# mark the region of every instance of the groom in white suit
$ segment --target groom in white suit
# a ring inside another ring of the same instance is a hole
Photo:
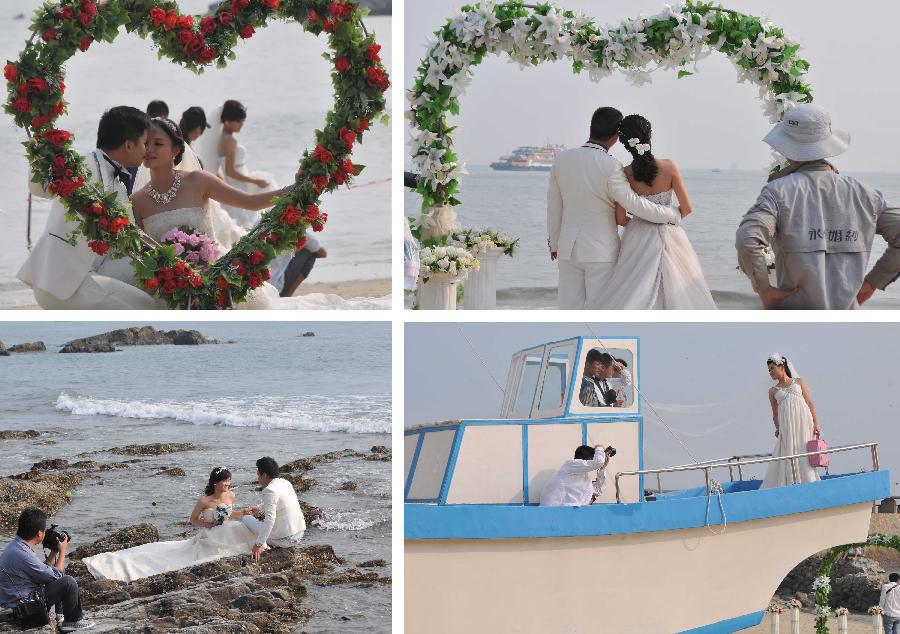
[[[258,562],[261,553],[267,545],[279,547],[289,547],[298,544],[303,537],[306,527],[305,520],[295,491],[292,484],[286,480],[278,477],[279,469],[275,460],[270,457],[257,459],[258,482],[262,488],[263,503],[261,509],[265,519],[261,521],[250,515],[242,517],[243,522],[257,537],[252,553],[254,558]]]
[[[43,309],[152,309],[156,307],[153,297],[133,285],[133,273],[128,258],[115,259],[95,254],[81,235],[74,246],[67,241],[78,223],[66,220],[63,203],[58,199],[52,203],[44,232],[16,276],[33,289],[36,301]],[[144,157],[150,120],[141,110],[126,106],[118,106],[104,113],[98,127],[97,149],[85,157],[90,174],[90,182],[96,182],[105,192],[114,192],[119,201],[127,204],[133,187],[135,175]]]
[[[558,260],[559,274],[558,305],[560,309],[602,309],[605,284],[614,267],[618,255],[619,239],[615,217],[615,203],[619,203],[625,210],[633,215],[657,224],[680,224],[681,217],[676,210],[655,204],[635,194],[625,176],[622,164],[607,152],[619,139],[619,127],[623,114],[614,108],[604,107],[595,111],[591,120],[589,141],[582,146],[559,153],[555,158],[550,178],[547,213],[548,238],[551,260]]]

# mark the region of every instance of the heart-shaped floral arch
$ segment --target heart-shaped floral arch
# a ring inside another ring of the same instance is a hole
[[[407,116],[413,125],[412,157],[420,176],[416,189],[423,199],[422,227],[449,226],[436,215],[444,206],[460,204],[456,196],[464,169],[452,147],[452,129],[447,122],[447,114],[459,114],[459,99],[471,79],[471,70],[488,55],[504,53],[524,67],[565,59],[571,61],[575,74],[586,70],[595,82],[620,69],[638,84],[648,81],[651,69],[677,69],[680,78],[692,74],[686,67],[715,49],[728,57],[738,69],[739,80],[757,84],[767,114],[774,123],[794,104],[812,102],[811,87],[803,81],[810,64],[798,56],[800,46],[777,27],[752,17],[709,3],[686,1],[650,18],[625,19],[618,27],[598,27],[590,18],[544,3],[529,7],[519,0],[497,3],[487,2],[465,7],[434,34],[437,39],[418,68],[417,79],[407,95],[411,106]]]
[[[380,47],[361,22],[365,14],[356,3],[321,0],[224,0],[212,14],[203,18],[180,14],[176,2],[161,0],[59,0],[45,3],[37,12],[31,28],[32,36],[16,62],[8,62],[4,69],[9,97],[5,109],[28,134],[29,140],[24,143],[35,180],[62,199],[68,217],[80,225],[70,239],[74,243],[81,233],[96,253],[133,257],[137,278],[146,290],[164,299],[170,308],[227,308],[244,300],[248,292],[269,278],[268,265],[276,255],[303,246],[307,229],[322,231],[328,216],[317,207],[321,195],[351,181],[363,168],[349,160],[353,146],[384,109],[389,80],[379,55]],[[289,193],[277,199],[254,229],[236,243],[230,251],[201,273],[177,256],[170,245],[158,245],[130,222],[128,208],[90,179],[84,158],[74,150],[72,133],[54,127],[55,120],[65,111],[64,63],[79,51],[86,51],[93,41],[113,42],[121,26],[155,42],[161,55],[198,73],[214,64],[220,68],[236,56],[233,49],[240,40],[249,38],[271,18],[295,20],[315,36],[327,32],[335,99],[334,109],[329,112],[322,130],[317,130],[315,151],[304,151],[299,163],[303,177]]]

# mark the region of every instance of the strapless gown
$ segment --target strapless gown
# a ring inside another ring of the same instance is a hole
[[[229,556],[250,553],[255,543],[256,535],[240,521],[226,520],[222,525],[211,528],[201,528],[196,535],[186,540],[154,542],[119,551],[103,553],[82,560],[90,572],[96,579],[107,579],[127,582],[196,565]],[[206,508],[200,515],[200,519],[209,522],[216,521],[216,508]],[[229,515],[233,507],[224,506]]]
[[[164,234],[174,227],[187,226],[205,234],[221,245],[210,208],[190,207],[164,211],[144,219],[144,231],[156,240],[161,242]],[[265,282],[262,286],[250,292],[245,301],[235,306],[236,309],[279,309],[279,294],[277,289]],[[222,244],[226,248],[231,247]]]
[[[265,179],[267,182],[266,186],[261,188],[253,184],[234,179],[226,175],[226,182],[236,188],[249,193],[257,193],[274,190],[278,188],[273,176],[267,172],[257,171],[248,171],[246,165],[246,148],[238,143],[235,158],[235,170],[249,177]],[[221,205],[238,225],[247,229],[254,227],[259,221],[260,213],[226,205]],[[223,174],[225,174],[225,158],[220,156],[220,164]]]
[[[614,270],[606,286],[603,305],[590,308],[648,310],[652,309],[713,310],[717,308],[712,297],[698,258],[683,228],[679,226],[652,223],[637,217],[632,217],[625,228]],[[672,204],[673,190],[643,197],[665,207]]]

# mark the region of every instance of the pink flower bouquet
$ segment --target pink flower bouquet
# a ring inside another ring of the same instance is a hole
[[[183,257],[188,263],[201,270],[218,259],[223,254],[220,246],[208,236],[189,227],[182,226],[170,229],[162,237],[164,244],[172,245],[175,251],[176,256]]]

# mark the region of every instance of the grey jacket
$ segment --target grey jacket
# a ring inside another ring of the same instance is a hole
[[[755,291],[770,287],[763,249],[769,245],[774,249],[777,286],[782,289],[799,288],[798,294],[785,299],[778,307],[788,309],[842,309],[857,308],[856,296],[864,280],[883,290],[900,275],[900,208],[890,206],[880,192],[850,177],[840,175],[828,162],[818,161],[800,166],[787,175],[772,179],[762,190],[754,206],[746,213],[737,231],[736,247],[741,270],[750,278]],[[888,249],[867,275],[866,271],[876,233],[888,241]]]

